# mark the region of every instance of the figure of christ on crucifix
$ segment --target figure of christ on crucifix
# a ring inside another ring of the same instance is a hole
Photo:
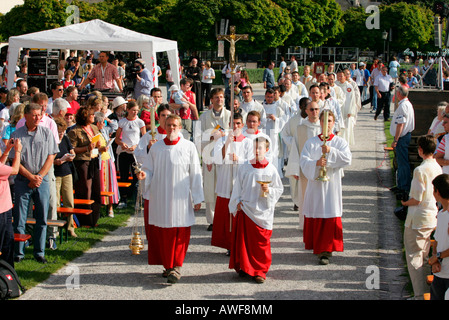
[[[235,56],[235,43],[240,40],[248,40],[248,34],[244,34],[238,35],[240,34],[235,34],[235,26],[230,26],[230,34],[228,35],[219,35],[217,36],[217,40],[226,40],[230,43],[229,62],[232,71],[233,73],[236,65]]]

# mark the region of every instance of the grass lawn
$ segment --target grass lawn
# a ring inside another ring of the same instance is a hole
[[[113,231],[122,226],[125,226],[127,221],[134,213],[134,205],[128,205],[128,207],[119,211],[115,209],[115,217],[111,218],[106,215],[105,208],[102,208],[102,216],[98,222],[99,227],[93,228],[78,228],[74,230],[78,236],[77,238],[69,237],[67,243],[65,240],[65,232],[63,242],[61,245],[58,236],[57,243],[58,248],[55,250],[45,249],[45,256],[48,262],[47,264],[38,263],[33,256],[33,246],[31,245],[25,249],[25,259],[19,263],[15,263],[15,268],[23,285],[28,289],[32,288],[41,282],[47,279],[50,275],[66,265],[67,263],[80,256],[97,242],[102,240],[109,232]]]

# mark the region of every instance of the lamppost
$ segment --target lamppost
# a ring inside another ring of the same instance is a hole
[[[387,57],[386,50],[385,45],[386,47],[386,42],[388,38],[388,33],[389,32],[386,31],[382,32],[382,38],[384,41],[384,47],[383,51],[384,59],[383,59],[386,63],[387,61]]]

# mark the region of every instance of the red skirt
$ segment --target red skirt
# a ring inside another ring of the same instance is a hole
[[[272,230],[263,229],[257,225],[242,211],[238,211],[234,221],[234,226],[232,232],[232,244],[229,267],[231,269],[235,269],[238,273],[241,270],[251,276],[260,276],[265,278],[272,261],[271,246],[271,240]]]
[[[343,251],[343,231],[341,217],[329,218],[309,218],[305,217],[304,221],[303,238],[306,250],[313,250],[313,254],[319,254],[323,252]]]
[[[163,265],[165,269],[169,269],[182,266],[186,255],[190,239],[190,235],[191,227],[183,227],[163,228],[152,225],[148,225],[148,265]]]
[[[231,228],[234,224],[234,221],[231,222],[231,218],[233,221],[234,219],[233,215],[229,213],[229,207],[228,207],[230,199],[224,198],[217,196],[214,217],[213,224],[213,228],[211,240],[211,245],[229,250],[231,249],[232,236],[232,232]]]

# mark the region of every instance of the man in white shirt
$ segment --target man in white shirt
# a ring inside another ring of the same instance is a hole
[[[163,275],[167,277],[168,283],[175,283],[182,277],[180,272],[189,244],[191,227],[195,222],[194,211],[199,210],[204,199],[200,163],[195,145],[179,135],[181,128],[181,120],[179,116],[172,114],[167,117],[166,124],[167,137],[157,142],[151,147],[149,154],[145,159],[141,172],[137,174],[138,180],[144,180],[144,199],[149,200],[148,213],[148,247],[148,265],[163,265],[165,269]]]
[[[384,121],[388,121],[390,117],[390,106],[391,86],[393,83],[393,79],[388,73],[388,68],[383,65],[381,74],[376,77],[374,84],[375,90],[375,94],[377,94],[377,109],[374,119],[375,121],[383,110]]]
[[[413,286],[414,300],[423,300],[423,294],[429,289],[425,279],[430,273],[430,269],[428,263],[429,253],[431,244],[430,240],[437,223],[437,216],[438,210],[435,198],[433,194],[434,189],[432,183],[435,177],[442,173],[441,167],[436,161],[433,156],[436,148],[436,142],[432,135],[418,137],[418,154],[424,160],[418,167],[414,169],[410,192],[410,198],[406,201],[402,200],[402,205],[408,207],[408,211],[404,227],[404,239],[405,255],[410,278]]]
[[[291,74],[292,73],[296,71],[298,71],[298,64],[296,60],[296,58],[293,54],[291,57],[290,70]]]
[[[403,192],[407,194],[410,190],[411,180],[411,172],[408,153],[408,148],[410,144],[412,131],[415,129],[415,118],[413,106],[408,99],[408,89],[400,85],[397,89],[397,93],[396,97],[399,101],[398,107],[394,113],[390,127],[390,134],[395,138],[391,146],[391,147],[395,148],[397,164],[397,185],[399,192]]]

